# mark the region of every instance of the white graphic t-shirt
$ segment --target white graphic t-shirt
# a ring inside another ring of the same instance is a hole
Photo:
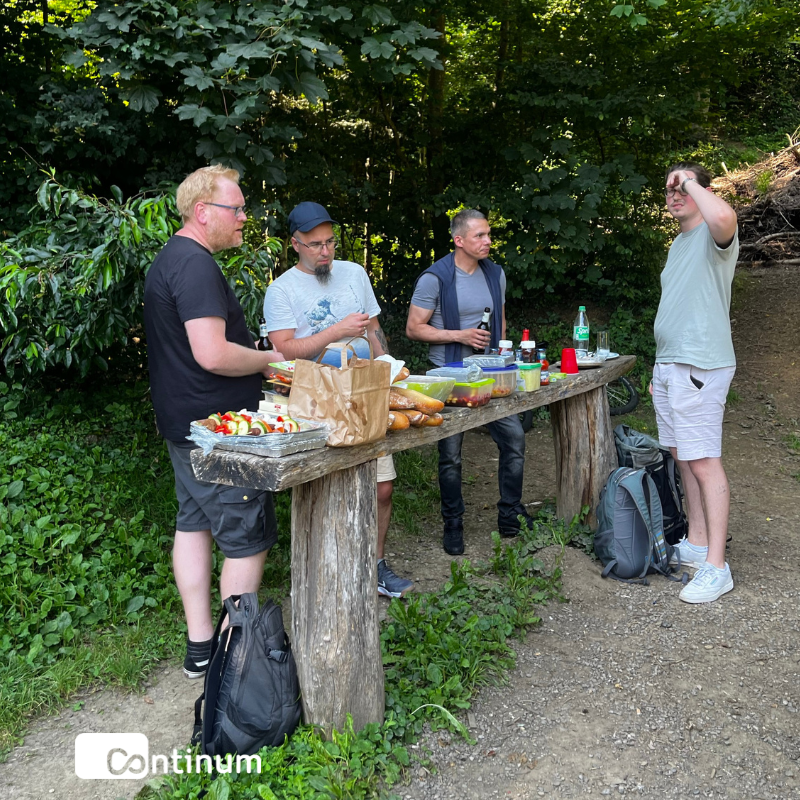
[[[366,272],[362,266],[352,262],[333,260],[330,278],[327,283],[320,282],[315,275],[306,273],[295,267],[289,270],[271,283],[267,289],[264,302],[264,315],[270,333],[277,330],[295,329],[295,338],[305,338],[322,331],[353,313],[367,313],[370,318],[378,316],[381,310]],[[369,348],[365,341],[359,340],[353,343],[358,357],[369,357]],[[338,351],[327,351],[322,361],[339,366],[341,362]]]

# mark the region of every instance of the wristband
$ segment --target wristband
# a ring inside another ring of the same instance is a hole
[[[687,177],[681,184],[681,191],[684,195],[687,194],[685,187],[686,183],[690,181],[692,181],[696,182],[696,178],[691,177]]]

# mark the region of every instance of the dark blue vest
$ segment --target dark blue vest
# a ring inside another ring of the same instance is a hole
[[[455,279],[455,254],[451,252],[422,273],[417,279],[427,273],[435,275],[439,281],[441,310],[445,330],[462,330]],[[481,259],[478,263],[483,272],[492,298],[493,310],[491,321],[491,337],[490,348],[498,347],[502,332],[502,320],[503,300],[500,283],[501,267],[488,259]],[[461,344],[456,341],[445,344],[445,363],[461,361]]]

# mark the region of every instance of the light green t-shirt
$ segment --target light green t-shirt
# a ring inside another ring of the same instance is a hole
[[[704,369],[712,369],[735,366],[736,362],[732,340],[729,314],[732,282],[739,249],[738,228],[730,245],[723,249],[716,244],[706,223],[702,223],[689,232],[679,234],[670,248],[666,265],[661,274],[662,293],[654,327],[656,343],[656,361],[688,364]]]

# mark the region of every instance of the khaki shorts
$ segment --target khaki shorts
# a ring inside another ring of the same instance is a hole
[[[383,482],[393,480],[397,477],[392,455],[380,457],[377,460],[377,482]]]
[[[723,417],[727,395],[736,367],[726,367],[708,370],[682,363],[656,363],[653,374],[653,400],[656,413],[660,443],[666,447],[676,447],[678,460],[689,461],[709,457],[721,457]]]

